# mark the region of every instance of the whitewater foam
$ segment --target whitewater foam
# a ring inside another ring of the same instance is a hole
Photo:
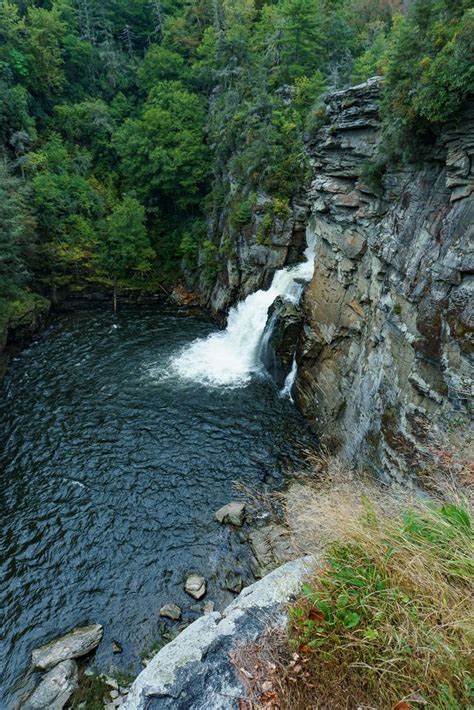
[[[308,246],[304,254],[305,260],[299,264],[276,271],[271,284],[267,290],[260,290],[250,295],[229,311],[227,327],[224,331],[214,333],[203,339],[198,339],[172,360],[171,364],[173,369],[180,377],[213,386],[223,386],[238,387],[245,386],[255,374],[262,371],[262,364],[259,357],[260,345],[265,328],[269,308],[277,297],[283,297],[296,303],[299,301],[305,283],[311,279],[314,271],[314,257],[315,245],[314,235],[308,232],[307,237]]]

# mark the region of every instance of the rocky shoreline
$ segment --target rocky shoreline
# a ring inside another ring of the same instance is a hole
[[[256,515],[252,505],[243,500],[233,500],[215,512],[214,517],[219,524],[228,528],[230,535],[235,537],[248,548],[248,564],[245,571],[238,559],[221,572],[221,588],[235,600],[215,611],[215,601],[208,597],[208,580],[198,573],[191,571],[183,581],[183,589],[195,603],[184,609],[171,599],[161,606],[159,614],[164,623],[161,642],[157,650],[146,653],[142,658],[144,668],[132,685],[133,693],[141,686],[143,672],[148,678],[155,673],[169,653],[169,648],[181,648],[183,635],[185,646],[198,628],[212,628],[220,637],[222,620],[230,615],[229,609],[240,609],[239,598],[260,599],[261,594],[268,595],[272,582],[266,577],[282,564],[286,566],[297,553],[292,549],[286,528],[270,514]],[[115,679],[112,673],[98,673],[93,666],[94,653],[103,638],[104,630],[100,623],[76,628],[32,651],[32,672],[43,674],[33,692],[23,700],[20,707],[25,710],[41,710],[47,708],[55,710],[71,707],[87,710],[90,686],[94,687],[95,698],[99,694],[106,710],[113,710],[119,707],[137,708],[143,706],[128,699],[130,683]],[[256,621],[246,624],[248,639],[261,628],[262,624]],[[274,611],[279,610],[274,619],[282,620],[282,599],[278,598]],[[118,654],[123,650],[119,641],[112,641],[113,651]],[[163,653],[159,648],[168,650]],[[240,687],[236,679],[236,688]]]

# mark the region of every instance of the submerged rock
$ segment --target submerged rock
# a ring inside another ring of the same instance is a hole
[[[168,618],[174,620],[180,620],[182,612],[181,608],[177,605],[173,603],[168,603],[161,608],[159,613],[161,617]]]
[[[240,593],[244,585],[242,577],[237,573],[233,571],[229,571],[226,576],[224,586],[226,590],[236,593]]]
[[[32,662],[35,669],[46,670],[67,659],[77,658],[86,655],[96,648],[102,639],[103,633],[103,627],[99,624],[94,624],[89,626],[77,628],[62,637],[58,638],[39,648],[33,650],[32,655]]]
[[[119,654],[123,652],[123,648],[122,648],[121,644],[114,640],[112,642],[112,652],[115,654]]]
[[[45,675],[38,686],[32,694],[22,706],[23,710],[62,710],[65,706],[74,691],[78,686],[78,668],[75,661],[69,659],[61,662],[57,665]]]
[[[160,650],[132,684],[128,697],[123,706],[124,710],[215,710],[230,710],[239,707],[239,699],[245,695],[245,689],[231,658],[232,651],[243,644],[254,642],[268,625],[283,627],[286,622],[286,607],[288,600],[298,592],[311,558],[293,560],[258,582],[246,588],[225,610],[222,616],[215,612],[202,616],[185,629],[179,636]]]
[[[283,526],[272,523],[268,525],[252,531],[249,535],[249,542],[256,560],[257,564],[254,570],[256,576],[262,576],[280,564],[287,561],[293,557],[295,553],[290,541],[288,531]]]
[[[206,615],[211,613],[214,611],[215,605],[213,601],[208,601],[204,604],[203,609],[203,613]]]
[[[186,580],[184,588],[186,592],[194,598],[198,600],[202,598],[206,593],[206,583],[205,578],[197,574],[190,574]]]
[[[231,524],[237,527],[242,526],[245,518],[245,503],[239,502],[230,502],[215,512],[215,517],[218,522],[222,524]]]

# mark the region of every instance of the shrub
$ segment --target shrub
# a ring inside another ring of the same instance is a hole
[[[206,285],[212,285],[214,282],[219,272],[218,249],[216,245],[211,240],[205,240],[202,245],[202,268],[201,272]]]
[[[236,230],[246,225],[251,221],[256,200],[256,195],[252,193],[247,198],[235,201],[231,207],[230,216],[230,223]]]

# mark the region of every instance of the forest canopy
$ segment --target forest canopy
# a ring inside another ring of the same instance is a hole
[[[206,236],[206,218],[226,208],[237,224],[244,224],[256,193],[263,190],[284,206],[305,181],[304,140],[324,122],[323,93],[380,74],[385,76],[382,106],[386,160],[410,159],[409,149],[431,141],[442,123],[457,117],[474,86],[474,12],[472,0],[84,0],[6,0],[0,6],[0,311],[7,314],[8,304],[32,289],[49,296],[64,288],[77,292],[95,283],[107,287],[114,281],[151,290],[176,282],[180,268],[194,269],[199,249],[204,255],[202,266],[215,276],[216,247]]]

